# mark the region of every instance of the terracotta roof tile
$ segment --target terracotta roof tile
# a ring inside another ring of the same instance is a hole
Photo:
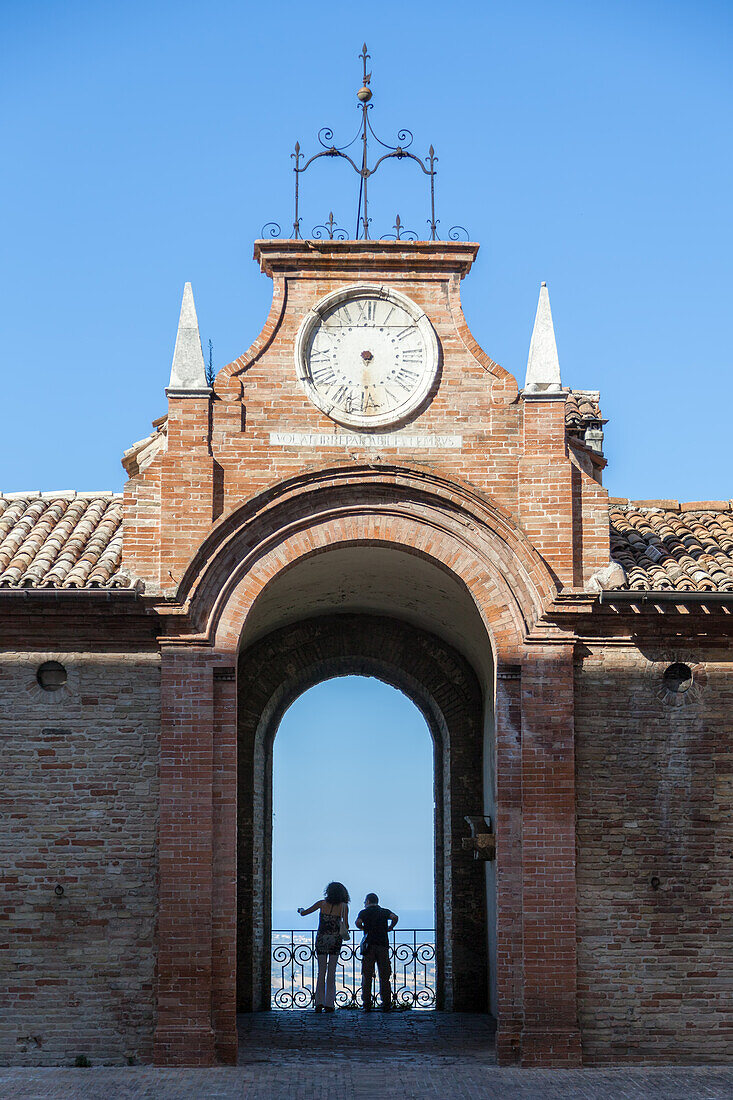
[[[658,590],[688,592],[733,592],[733,513],[729,502],[697,502],[687,505],[674,501],[628,501],[622,498],[613,498],[610,503],[611,558],[625,569],[628,588],[632,590]]]
[[[70,491],[57,493],[0,495],[0,588],[128,588],[132,580],[120,569],[122,546],[122,495],[106,492],[81,494]]]
[[[135,476],[149,465],[159,452],[167,448],[168,418],[166,413],[152,422],[153,432],[143,439],[136,442],[124,452],[121,461],[129,477]]]
[[[24,493],[0,495],[0,590],[11,588],[127,588],[133,582],[121,566],[122,538],[122,495],[106,492],[80,494],[68,491],[53,493]],[[690,592],[733,592],[733,507],[730,502],[695,502],[688,506],[675,501],[630,501],[623,498],[610,499],[611,559],[625,569],[627,589]]]
[[[565,405],[565,420],[567,429],[573,432],[582,431],[588,427],[590,422],[606,422],[602,416],[599,403],[600,395],[598,391],[570,390]]]

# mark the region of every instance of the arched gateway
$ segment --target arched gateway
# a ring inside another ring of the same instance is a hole
[[[162,676],[160,853],[161,886],[156,1057],[160,1062],[235,1056],[237,1014],[267,1005],[271,842],[271,749],[280,716],[299,692],[329,675],[366,671],[402,688],[426,715],[435,745],[437,941],[440,1004],[448,1009],[496,1012],[499,1057],[573,1062],[579,1058],[575,968],[573,694],[572,646],[565,632],[540,621],[558,589],[608,563],[607,525],[592,510],[604,491],[568,454],[563,391],[518,396],[515,380],[480,351],[461,316],[458,289],[478,246],[456,243],[259,241],[255,254],[275,285],[271,315],[251,351],[219,373],[212,394],[199,386],[170,388],[164,448],[130,480],[126,505],[126,562],[135,575],[160,586]],[[160,509],[160,546],[147,538],[151,495]],[[379,432],[368,422],[372,403],[379,411]],[[349,372],[353,360],[368,364],[364,376]]]
[[[710,733],[727,721],[731,565],[725,502],[696,507],[615,503],[609,517],[597,395],[561,389],[546,289],[542,288],[525,389],[478,347],[461,312],[459,288],[478,251],[475,243],[258,240],[254,255],[274,283],[273,306],[257,341],[207,385],[191,288],[185,290],[165,418],[125,455],[125,496],[61,494],[0,497],[0,673],[12,722],[3,745],[24,765],[8,772],[16,825],[5,837],[18,874],[6,885],[18,959],[12,1059],[64,1061],[81,1048],[101,1059],[203,1065],[237,1058],[237,1014],[266,1006],[271,860],[271,750],[279,719],[296,695],[327,676],[366,672],[402,689],[423,711],[434,743],[436,917],[440,1003],[445,1009],[490,1012],[496,1017],[498,1061],[560,1066],[613,1057],[725,1057],[726,1009],[704,976],[730,964],[724,943],[706,931],[723,921],[726,847],[716,849],[725,755]]]

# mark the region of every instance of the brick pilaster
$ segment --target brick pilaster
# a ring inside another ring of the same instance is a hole
[[[607,566],[610,561],[610,531],[608,519],[608,491],[581,470],[575,467],[572,471],[574,506],[574,556],[575,560],[574,583],[576,587],[584,587],[594,572]]]
[[[524,983],[524,1020],[521,1043],[521,1064],[571,1066],[581,1063],[580,1033],[577,1017],[577,965],[576,942],[574,713],[574,678],[572,645],[531,647],[524,660],[522,675],[522,920]]]
[[[169,396],[168,434],[167,449],[161,465],[160,573],[162,588],[171,590],[176,588],[196,550],[210,530],[215,512],[215,462],[211,452],[211,399],[208,395]]]
[[[230,665],[214,667],[213,672],[213,866],[212,983],[212,1013],[216,1052],[220,1061],[233,1065],[237,1062],[236,994],[237,909],[236,894],[237,814],[237,695],[235,654]]]
[[[574,580],[573,559],[573,509],[572,468],[567,452],[564,413],[565,395],[561,393],[523,395],[523,431],[522,452],[518,462],[518,508],[523,527],[531,542],[542,555],[562,585],[572,585]]]
[[[497,840],[496,866],[497,884],[497,1027],[496,1042],[498,1063],[504,1066],[519,1061],[522,1024],[522,922],[521,823],[522,804],[521,785],[521,667],[498,658],[497,662],[495,719],[496,739],[496,814],[495,829]]]
[[[162,646],[161,683],[160,796],[159,853],[160,883],[158,929],[158,1001],[154,1051],[155,1064],[201,1066],[215,1062],[214,1033],[212,1026],[213,778],[213,696],[212,673],[205,651]]]

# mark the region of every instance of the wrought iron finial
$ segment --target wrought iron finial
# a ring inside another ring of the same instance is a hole
[[[295,165],[294,167],[296,184],[295,191],[295,207],[293,227],[293,235],[294,239],[299,239],[300,235],[299,229],[301,220],[299,214],[298,175],[301,170],[299,165],[302,158],[300,150],[300,144],[296,140],[294,151],[291,155],[291,159],[295,159]]]
[[[385,234],[379,239],[386,240],[410,240],[415,241],[418,239],[417,234],[413,231],[403,227],[399,214],[397,214],[395,223],[393,227],[394,233]]]
[[[293,239],[300,239],[301,217],[299,207],[299,191],[300,177],[315,160],[325,157],[345,159],[360,178],[355,233],[355,239],[369,239],[369,228],[371,221],[368,210],[369,182],[384,161],[392,158],[412,160],[429,179],[430,195],[429,240],[437,240],[437,220],[435,216],[435,180],[437,159],[433,145],[429,147],[428,155],[422,159],[409,150],[413,140],[412,132],[404,128],[397,132],[397,144],[391,145],[381,140],[371,126],[369,111],[373,108],[371,83],[372,75],[367,66],[370,55],[365,42],[359,56],[362,61],[362,86],[357,90],[358,108],[361,112],[359,129],[350,142],[341,146],[335,145],[333,130],[324,126],[318,133],[318,141],[322,148],[306,160],[297,141],[293,152],[295,183],[293,233]],[[412,231],[404,230],[398,217],[394,226],[395,234],[386,234],[382,239],[419,239]],[[369,141],[370,135],[384,151],[370,166],[369,161]],[[337,235],[344,230],[334,230],[330,222],[315,228],[328,234],[329,239],[347,239]],[[359,142],[361,146],[361,156],[356,159],[346,151]]]
[[[336,225],[334,219],[333,212],[329,212],[329,216],[325,224],[315,226],[312,231],[312,238],[318,240],[324,239],[324,233],[327,234],[329,239],[348,240],[346,231]]]
[[[437,222],[435,216],[435,202],[434,191],[435,169],[435,164],[438,158],[435,155],[433,144],[431,144],[428,152],[428,156],[425,158],[429,166],[431,201],[431,215],[429,220],[430,232],[430,240],[437,240]]]
[[[367,74],[367,60],[371,58],[367,50],[367,45],[364,41],[361,55],[359,55],[363,61],[363,79],[362,86],[357,93],[357,97],[362,104],[366,104],[372,99],[372,93],[369,87],[371,80],[371,72]]]

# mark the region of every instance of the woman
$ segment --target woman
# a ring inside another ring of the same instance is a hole
[[[345,886],[339,882],[330,882],[325,890],[324,899],[316,902],[307,908],[299,908],[298,913],[304,917],[319,909],[320,915],[315,944],[318,967],[315,1012],[334,1012],[335,992],[335,972],[342,944],[341,925],[342,919],[348,929],[348,905],[350,898]]]

